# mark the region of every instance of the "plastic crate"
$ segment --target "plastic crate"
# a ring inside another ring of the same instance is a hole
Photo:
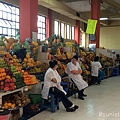
[[[28,96],[30,99],[32,104],[36,104],[40,103],[42,98],[42,94],[29,94]]]

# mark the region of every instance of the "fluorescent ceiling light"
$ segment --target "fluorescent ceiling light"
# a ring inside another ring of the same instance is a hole
[[[108,20],[108,18],[100,18],[100,20]]]

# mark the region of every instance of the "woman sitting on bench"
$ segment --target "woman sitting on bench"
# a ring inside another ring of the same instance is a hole
[[[61,82],[61,78],[57,71],[56,70],[58,66],[57,63],[57,61],[53,60],[49,62],[50,68],[46,71],[44,79],[44,84],[42,92],[42,98],[46,99],[44,100],[48,99],[49,92],[51,94],[53,94],[59,98],[60,98],[63,104],[66,109],[67,112],[72,112],[76,111],[77,108],[78,110],[78,106],[73,104],[66,96],[66,92],[65,92],[60,84]]]

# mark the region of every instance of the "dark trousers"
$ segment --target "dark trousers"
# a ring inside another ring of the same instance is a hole
[[[91,83],[92,81],[92,85],[93,84],[97,83],[100,84],[100,82],[97,76],[92,76]]]
[[[60,98],[60,99],[62,102],[65,108],[70,108],[73,104],[66,96],[64,93],[57,88],[55,87],[51,87],[49,91],[49,93],[53,94],[59,98]]]
[[[80,90],[78,92],[78,97],[82,97],[83,95],[84,89]]]

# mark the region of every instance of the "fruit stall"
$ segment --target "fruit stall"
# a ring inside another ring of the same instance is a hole
[[[18,120],[23,114],[23,108],[27,105],[31,103],[31,99],[28,94],[25,93],[24,90],[26,91],[26,90],[30,89],[32,85],[36,85],[38,82],[38,80],[35,75],[31,74],[33,70],[29,71],[28,72],[27,68],[37,66],[37,68],[40,64],[40,62],[38,61],[34,61],[35,57],[36,47],[38,44],[39,43],[34,43],[34,40],[32,43],[27,42],[29,41],[27,40],[22,44],[18,41],[17,41],[12,38],[6,39],[8,38],[3,38],[2,42],[1,40],[0,43],[1,43],[0,46],[0,108],[2,113],[6,112],[6,110],[9,110],[10,116],[9,114],[10,119]],[[35,67],[36,72],[40,72],[41,71],[40,68],[36,69]],[[29,52],[32,51],[31,53],[35,55],[31,55],[32,56],[31,58]],[[19,111],[17,115],[16,113],[16,111]],[[3,119],[1,115],[0,118],[1,119]],[[15,111],[15,114],[12,113],[14,113]],[[31,43],[31,47],[30,46]],[[22,50],[22,54],[21,52]]]
[[[67,42],[60,36],[53,35],[53,36],[42,42],[39,40],[36,42],[28,38],[22,43],[19,41],[12,38],[8,39],[4,37],[2,41],[0,41],[0,107],[3,111],[7,109],[11,111],[19,109],[22,111],[25,107],[25,111],[28,115],[28,109],[29,109],[35,113],[40,112],[40,108],[39,103],[41,99],[41,95],[40,93],[42,88],[40,83],[44,81],[44,75],[47,70],[49,67],[49,61],[53,59],[57,60],[58,66],[58,73],[61,75],[62,79],[63,77],[62,82],[67,82],[69,85],[70,81],[68,79],[64,79],[65,76],[67,76],[65,72],[66,67],[67,63],[71,61],[72,57],[76,54],[80,57],[80,64],[83,71],[82,75],[84,80],[89,83],[91,79],[91,62],[92,62],[95,55],[95,53],[88,51],[87,51],[83,48],[79,48],[78,45],[72,42]],[[113,64],[111,59],[101,54],[100,53],[101,61],[100,61],[104,67],[109,67]],[[34,93],[35,89],[39,89],[38,91]],[[106,76],[108,73],[108,68],[106,71]],[[23,113],[21,112],[20,117]]]

